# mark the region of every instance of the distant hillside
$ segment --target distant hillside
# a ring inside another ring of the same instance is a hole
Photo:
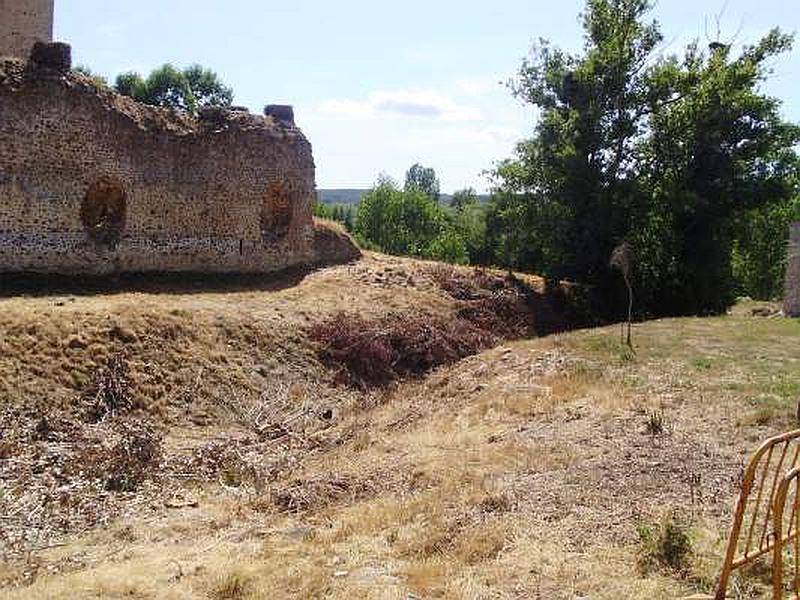
[[[328,204],[357,204],[361,199],[369,190],[365,189],[317,189],[317,197],[320,202]]]
[[[317,189],[317,197],[320,202],[327,204],[355,204],[359,203],[361,199],[369,190],[367,189]],[[452,202],[452,194],[440,194],[440,203],[448,205]],[[489,200],[489,195],[485,194],[478,196],[482,204]]]

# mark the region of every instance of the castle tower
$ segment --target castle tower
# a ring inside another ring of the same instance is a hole
[[[790,316],[800,317],[800,222],[795,222],[791,226],[787,265],[786,280],[784,299],[784,313]]]
[[[14,56],[20,58],[27,58],[35,41],[52,41],[53,29],[54,0],[0,0],[0,56]]]

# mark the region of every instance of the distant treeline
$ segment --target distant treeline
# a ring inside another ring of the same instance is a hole
[[[365,195],[370,192],[370,189],[352,189],[343,188],[339,189],[317,189],[317,198],[318,202],[330,205],[351,205],[358,204]],[[453,202],[453,194],[440,194],[438,199],[442,204],[449,205]],[[489,194],[478,194],[477,197],[481,203],[487,203],[491,197]]]

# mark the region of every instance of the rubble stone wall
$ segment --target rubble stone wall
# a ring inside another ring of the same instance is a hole
[[[36,41],[48,42],[52,40],[53,25],[54,0],[0,0],[0,56],[12,56],[26,59],[33,45]]]
[[[787,265],[786,281],[784,299],[784,310],[785,314],[792,316],[800,317],[800,222],[795,222],[791,226]]]
[[[170,110],[145,106],[98,86],[84,76],[12,60],[0,61],[0,271],[99,275],[122,272],[173,271],[208,272],[267,272],[314,262],[312,204],[315,195],[314,166],[310,144],[294,123],[237,110],[210,109],[197,118]]]

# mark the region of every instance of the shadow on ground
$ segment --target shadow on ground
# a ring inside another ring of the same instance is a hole
[[[137,273],[101,276],[71,276],[58,274],[16,273],[0,274],[0,298],[20,296],[45,296],[62,294],[85,295],[142,292],[156,294],[230,293],[248,291],[277,291],[293,287],[301,283],[306,276],[316,269],[309,267],[301,267],[265,274],[189,273]]]

